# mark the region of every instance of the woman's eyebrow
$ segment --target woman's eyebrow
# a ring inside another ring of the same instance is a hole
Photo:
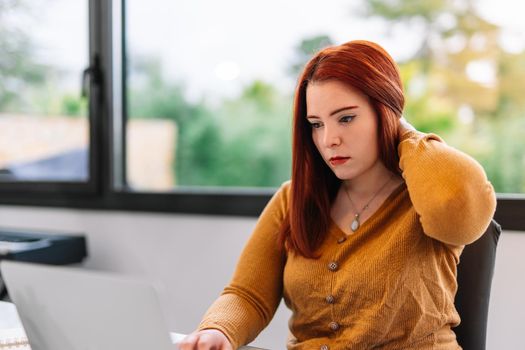
[[[353,106],[347,106],[339,108],[335,110],[330,113],[330,116],[332,116],[342,111],[348,110],[351,109],[355,109],[359,107],[355,105],[351,105]],[[306,118],[318,118],[317,116],[313,115],[307,115]]]
[[[349,106],[340,108],[335,110],[330,113],[330,116],[332,116],[342,111],[352,109],[358,108],[358,106],[354,106],[356,105],[352,106]]]

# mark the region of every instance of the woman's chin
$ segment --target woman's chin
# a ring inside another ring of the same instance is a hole
[[[355,177],[355,175],[353,172],[345,171],[339,171],[336,169],[332,169],[335,176],[339,179],[343,181],[345,180],[349,180]]]

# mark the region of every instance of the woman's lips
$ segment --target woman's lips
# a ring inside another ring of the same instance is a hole
[[[329,159],[330,164],[333,166],[335,166],[343,164],[349,160],[351,158],[349,157],[333,157]]]

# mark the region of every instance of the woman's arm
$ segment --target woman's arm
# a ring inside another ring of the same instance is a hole
[[[409,194],[415,210],[419,214],[421,224],[425,233],[429,236],[448,244],[457,245],[469,244],[479,238],[489,224],[496,207],[496,199],[493,187],[487,179],[485,172],[478,162],[466,154],[446,145],[442,139],[436,135],[419,133],[404,124],[398,149],[402,174],[406,182]]]
[[[288,210],[289,183],[285,183],[270,201],[259,218],[254,231],[242,252],[232,279],[221,295],[212,305],[206,313],[197,330],[217,329],[224,333],[231,343],[234,349],[250,342],[265,328],[272,318],[280,302],[282,295],[282,277],[285,261],[285,254],[278,244],[278,239],[280,228]]]

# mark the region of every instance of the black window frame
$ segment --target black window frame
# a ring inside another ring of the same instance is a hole
[[[100,150],[101,136],[99,131],[100,116],[97,109],[98,105],[97,100],[100,100],[101,88],[101,83],[100,64],[97,52],[97,46],[95,35],[92,35],[96,28],[96,24],[92,21],[95,7],[92,0],[88,2],[89,29],[88,36],[89,67],[86,68],[82,77],[82,86],[79,84],[79,93],[83,92],[85,84],[89,91],[88,113],[89,133],[88,167],[89,171],[87,181],[63,181],[41,180],[33,181],[13,180],[9,178],[5,179],[0,178],[0,204],[24,204],[25,201],[21,202],[11,199],[19,196],[23,198],[38,198],[59,193],[66,194],[69,196],[77,195],[81,196],[86,195],[93,195],[98,192],[100,185],[100,178],[99,173],[101,164],[100,159]]]
[[[125,0],[89,0],[89,55],[90,59],[89,76],[90,167],[89,181],[85,183],[67,182],[0,182],[0,205],[36,206],[104,210],[117,210],[209,215],[219,215],[253,217],[258,216],[275,191],[275,188],[182,188],[167,192],[137,192],[125,186],[125,132],[125,121],[116,119],[126,115],[124,99],[126,70],[124,60],[120,60],[120,71],[115,70],[114,59],[125,53],[125,19],[124,12]],[[525,194],[498,194],[498,205],[495,218],[505,230],[525,231]],[[120,45],[114,50],[114,40],[118,40]],[[113,21],[114,17],[121,22],[115,27]],[[120,108],[123,113],[115,113],[116,108]],[[120,15],[112,16],[119,11]]]

